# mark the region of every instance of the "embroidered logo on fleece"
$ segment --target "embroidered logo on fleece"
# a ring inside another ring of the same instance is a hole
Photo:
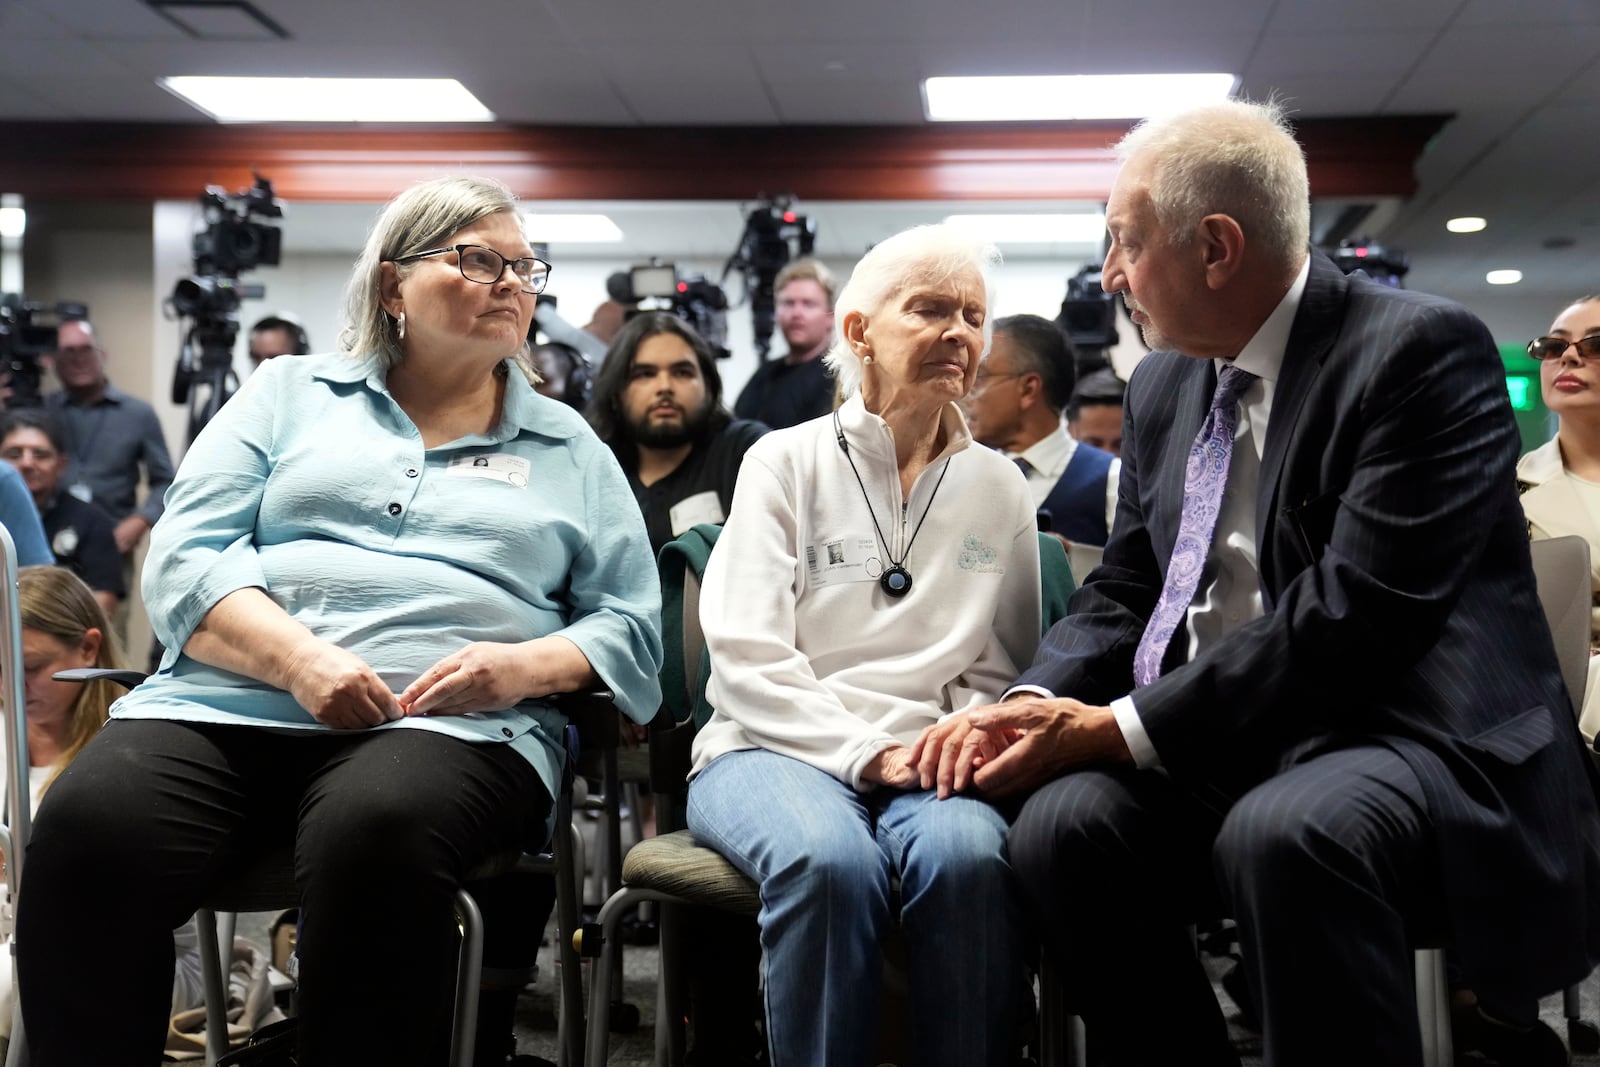
[[[963,540],[957,562],[960,569],[981,573],[1004,574],[1005,568],[998,560],[998,553],[996,549],[985,545],[980,537],[974,534],[968,534]]]

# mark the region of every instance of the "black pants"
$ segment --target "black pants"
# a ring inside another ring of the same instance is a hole
[[[497,855],[541,844],[552,801],[533,768],[505,745],[468,743],[422,730],[314,734],[145,720],[112,721],[59,777],[43,799],[25,859],[17,928],[19,990],[27,1035],[37,1067],[147,1065],[160,1059],[174,973],[172,930],[191,915],[243,840],[292,842],[302,917],[300,952],[301,1063],[308,1067],[368,1063],[434,1067],[446,1058],[457,943],[451,900],[464,875]]]
[[[1440,893],[1434,832],[1416,775],[1392,750],[1371,746],[1323,753],[1257,786],[1232,806],[1212,804],[1154,771],[1081,771],[1056,779],[1030,798],[1009,835],[1009,853],[1031,909],[1093,1043],[1116,1064],[1174,1063],[1227,1066],[1238,1062],[1207,976],[1190,943],[1187,926],[1200,918],[1229,914],[1238,921],[1246,971],[1263,1019],[1266,1065],[1411,1065],[1421,1060],[1408,924],[1439,910]]]

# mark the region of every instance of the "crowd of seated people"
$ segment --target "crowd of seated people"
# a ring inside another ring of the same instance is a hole
[[[1561,1063],[1560,1040],[1537,1020],[1537,999],[1585,976],[1600,957],[1600,819],[1587,747],[1600,724],[1596,684],[1573,716],[1534,593],[1528,537],[1586,537],[1600,587],[1600,297],[1577,299],[1529,346],[1558,435],[1522,459],[1498,353],[1485,326],[1459,305],[1347,275],[1309,245],[1305,161],[1277,106],[1232,102],[1141,123],[1120,144],[1103,278],[1152,350],[1126,383],[1107,369],[1081,378],[1061,329],[1037,316],[992,317],[995,249],[942,225],[880,240],[839,287],[811,261],[779,279],[780,319],[791,348],[738,407],[782,411],[777,428],[729,414],[710,347],[674,314],[644,311],[619,324],[603,360],[528,339],[550,265],[533,255],[507,190],[485,179],[441,178],[408,188],[382,212],[352,275],[338,352],[264,362],[189,449],[154,530],[142,594],[166,654],[157,673],[124,697],[47,681],[60,666],[109,662],[104,607],[66,570],[24,570],[24,648],[36,820],[18,916],[18,991],[34,1064],[149,1064],[175,1007],[174,938],[246,838],[291,842],[301,899],[299,1063],[438,1064],[450,1027],[453,890],[489,859],[546,843],[562,754],[554,694],[603,685],[637,725],[657,714],[662,626],[654,553],[699,523],[726,524],[705,571],[701,605],[714,714],[694,739],[688,827],[757,885],[763,1045],[700,1053],[775,1066],[871,1063],[887,934],[904,938],[914,1063],[1009,1065],[1020,1053],[1029,967],[1048,954],[1102,1064],[1238,1064],[1238,1053],[1188,933],[1196,920],[1232,919],[1267,1065],[1415,1064],[1422,1045],[1411,994],[1411,948],[1443,942],[1473,1007],[1463,1041],[1490,1063]],[[1106,550],[1063,620],[1041,633],[1040,504],[1058,528]],[[62,444],[48,420],[13,415],[0,438],[51,530]],[[486,893],[495,965],[524,966],[537,948],[550,892]],[[514,989],[485,993],[479,1063],[512,1063]],[[77,987],[108,952],[129,971],[129,996],[88,1001]],[[758,982],[747,965],[727,978],[736,1027]],[[56,554],[89,574],[84,531]],[[773,393],[783,374],[808,382],[804,397]],[[56,621],[37,590],[84,613]]]

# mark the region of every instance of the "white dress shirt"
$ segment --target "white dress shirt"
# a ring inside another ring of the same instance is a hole
[[[1258,377],[1239,399],[1244,417],[1239,422],[1222,503],[1198,593],[1186,616],[1190,661],[1231,630],[1263,615],[1255,532],[1255,508],[1261,460],[1274,392],[1292,327],[1309,275],[1309,255],[1288,292],[1233,361],[1233,365]],[[1136,710],[1135,693],[1115,700],[1111,706],[1137,767],[1158,767],[1160,759]],[[1217,360],[1218,370],[1227,361]]]
[[[1079,443],[1067,434],[1064,420],[1055,430],[1022,452],[1005,452],[1008,458],[1025,460],[1030,466],[1025,475],[1036,508],[1041,507],[1059,480],[1075,453]],[[1120,459],[1114,458],[1107,476],[1105,491],[1106,530],[1110,530],[1113,524],[1117,503],[1117,490],[1120,474]]]

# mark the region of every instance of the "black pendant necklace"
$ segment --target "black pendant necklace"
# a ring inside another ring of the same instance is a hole
[[[881,528],[860,474],[850,454],[837,412],[833,416],[838,444],[845,455],[860,488],[886,559],[890,565],[879,577],[878,584],[885,594],[894,599],[903,598],[912,588],[912,577],[905,565],[917,535],[926,519],[933,502],[948,470],[949,457],[945,462],[924,511],[913,532],[900,559],[896,560],[889,551],[887,540]]]

